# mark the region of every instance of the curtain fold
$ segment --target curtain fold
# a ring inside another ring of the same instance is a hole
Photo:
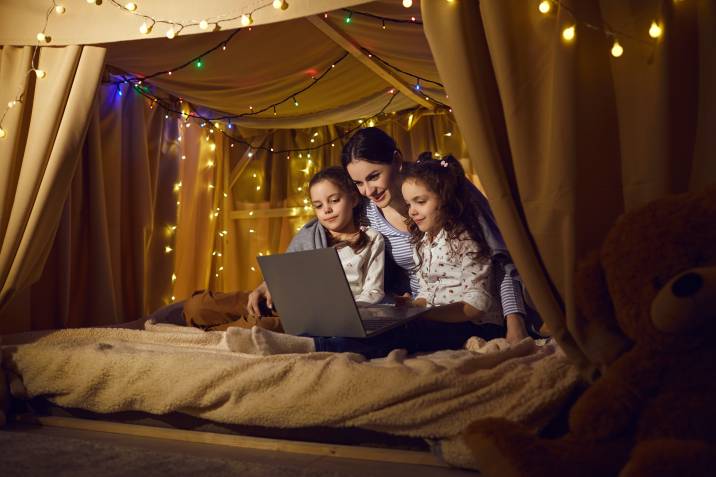
[[[706,45],[714,36],[714,7],[707,2],[649,2],[610,0],[566,3],[548,15],[542,15],[533,4],[492,0],[477,2],[434,2],[422,1],[425,32],[472,159],[484,185],[506,240],[535,304],[567,354],[580,365],[605,364],[621,345],[621,339],[580,319],[575,302],[575,268],[579,260],[597,248],[617,215],[665,194],[699,188],[716,180],[712,158],[704,131],[714,129],[714,121],[713,60]],[[618,39],[626,49],[622,58],[609,56],[613,39],[597,26],[608,25],[626,36]],[[646,34],[654,18],[663,22],[665,35],[656,42]],[[572,43],[561,40],[562,29],[576,24],[576,38]]]
[[[3,332],[101,325],[130,321],[146,315],[167,304],[187,298],[195,290],[207,288],[224,291],[252,289],[262,279],[255,256],[283,251],[298,228],[314,215],[307,203],[306,185],[312,174],[324,166],[339,164],[342,139],[318,150],[275,155],[255,148],[261,145],[278,149],[300,149],[321,143],[361,124],[355,121],[334,126],[295,130],[259,130],[221,124],[204,124],[184,121],[154,105],[131,88],[113,83],[114,77],[108,75],[96,94],[84,143],[76,152],[78,162],[59,220],[59,224],[39,280],[16,296],[0,319]],[[408,161],[424,150],[466,158],[466,148],[453,118],[447,114],[421,116],[414,111],[383,115],[376,124],[394,136]],[[228,140],[224,132],[255,147]],[[189,106],[186,101],[174,105],[178,109]]]
[[[36,79],[34,75],[26,73],[31,69],[31,48],[3,47],[0,67],[3,84],[24,84],[25,92],[22,103],[10,110],[3,124],[9,135],[0,144],[0,162],[3,178],[0,199],[2,245],[0,249],[0,310],[6,306],[16,292],[28,286],[39,278],[53,242],[69,187],[77,165],[78,152],[86,131],[88,118],[104,59],[104,48],[71,46],[63,48],[42,48],[38,53],[38,67],[48,73],[44,79]],[[0,95],[3,103],[14,99],[16,92],[7,87]]]

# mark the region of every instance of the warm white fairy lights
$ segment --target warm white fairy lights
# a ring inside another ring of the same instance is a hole
[[[185,22],[167,19],[161,19],[148,14],[142,10],[137,2],[130,2],[123,4],[116,0],[110,0],[110,4],[118,8],[122,11],[144,19],[138,28],[141,33],[146,35],[150,33],[156,24],[162,24],[168,27],[165,33],[166,38],[173,39],[180,35],[185,28],[196,27],[203,31],[211,30],[216,31],[221,29],[222,25],[229,25],[234,21],[239,20],[242,26],[249,26],[254,23],[253,16],[256,12],[271,6],[279,10],[285,10],[289,7],[289,3],[285,0],[277,0],[269,1],[258,6],[249,11],[245,11],[240,13],[228,13],[219,15],[215,17],[202,19],[198,21]],[[99,0],[87,0],[87,3],[99,5],[103,3]]]
[[[573,41],[576,35],[576,29],[575,25],[572,25],[565,27],[562,32],[562,37],[565,41],[569,42]]]
[[[662,35],[663,31],[663,29],[660,24],[653,20],[648,31],[650,37],[654,39],[658,39]]]
[[[612,47],[610,51],[612,56],[616,58],[617,58],[621,57],[624,51],[624,50],[620,43],[615,39],[613,43]]]
[[[663,34],[663,25],[656,20],[652,21],[648,30],[648,36],[652,39],[651,41],[644,38],[633,37],[629,35],[617,32],[611,29],[607,24],[597,25],[579,20],[573,10],[559,0],[542,0],[537,5],[537,9],[542,15],[547,15],[557,10],[562,9],[570,15],[575,21],[567,24],[562,29],[561,36],[565,43],[571,43],[575,41],[577,34],[577,27],[579,23],[591,29],[603,31],[611,41],[610,53],[613,58],[621,58],[624,54],[625,50],[619,38],[625,39],[625,38],[641,42],[648,42],[653,44],[653,40],[658,40]]]
[[[47,34],[47,30],[50,18],[53,12],[60,16],[66,12],[66,8],[62,5],[58,4],[55,0],[52,0],[52,4],[45,13],[44,22],[41,31],[36,34],[37,43],[33,49],[30,68],[25,75],[33,75],[39,80],[44,79],[47,75],[46,71],[38,67],[38,57],[40,50],[41,44],[47,44],[51,42],[51,37]],[[0,117],[0,139],[5,139],[8,135],[8,131],[3,126],[3,122],[6,116],[11,109],[23,103],[25,95],[25,80],[18,87],[17,92],[12,100],[8,101],[7,106]]]

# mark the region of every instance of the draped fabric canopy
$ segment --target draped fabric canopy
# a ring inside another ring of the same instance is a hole
[[[611,337],[585,325],[576,309],[574,271],[579,260],[598,247],[610,225],[622,213],[665,194],[699,189],[715,181],[716,60],[711,47],[716,37],[716,5],[711,1],[601,0],[555,2],[553,11],[543,16],[532,2],[496,0],[425,0],[406,10],[399,1],[290,0],[288,10],[274,10],[268,1],[173,2],[171,11],[159,0],[138,1],[138,12],[187,22],[255,10],[253,27],[234,32],[238,19],[215,32],[199,34],[197,27],[186,28],[174,41],[160,37],[169,24],[158,24],[147,38],[138,33],[139,18],[106,1],[99,7],[78,1],[68,2],[65,16],[51,16],[47,31],[54,43],[96,43],[107,49],[107,70],[97,100],[114,108],[98,109],[83,151],[87,166],[99,159],[88,151],[99,151],[110,168],[121,162],[124,173],[103,175],[107,215],[121,210],[120,219],[108,216],[105,240],[119,242],[103,252],[114,276],[117,319],[134,317],[169,300],[184,298],[196,288],[236,289],[258,282],[251,260],[259,253],[281,251],[302,218],[305,177],[320,167],[337,162],[343,134],[369,119],[395,135],[408,156],[429,148],[466,155],[484,185],[503,235],[538,309],[570,356],[581,362],[604,363],[613,357]],[[51,2],[10,0],[0,5],[0,44],[31,44]],[[235,135],[244,141],[234,145],[223,135],[185,127],[179,111],[197,111],[204,117],[231,115]],[[164,71],[143,84],[161,100],[153,110],[148,99],[116,81],[128,75],[145,76]],[[309,157],[298,152],[271,154],[268,148],[295,149],[310,147],[315,137],[326,142]],[[648,37],[649,24],[657,19],[665,31],[657,41]],[[621,58],[609,56],[615,34],[625,48]],[[574,25],[577,38],[563,42],[562,29]],[[411,19],[416,22],[382,24],[381,17]],[[166,196],[166,184],[177,180],[176,195]],[[7,78],[2,76],[1,105],[7,100]],[[90,186],[75,179],[72,195]],[[178,66],[201,55],[201,65]],[[97,320],[90,318],[61,323],[90,324]],[[62,220],[73,216],[69,202]],[[177,228],[158,240],[168,226]]]
[[[286,11],[273,9],[268,0],[269,8],[257,11],[253,27],[199,34],[182,34],[175,38],[138,39],[138,19],[107,2],[98,7],[86,4],[68,4],[67,14],[51,16],[48,32],[56,30],[51,45],[72,39],[80,43],[101,43],[107,50],[106,64],[117,71],[139,76],[170,70],[174,71],[153,78],[146,83],[197,105],[231,115],[247,114],[284,100],[286,101],[260,114],[231,119],[234,123],[257,128],[305,128],[337,123],[373,115],[385,107],[389,99],[388,91],[398,86],[398,94],[386,111],[391,112],[419,106],[418,100],[430,110],[439,105],[434,101],[425,101],[426,95],[441,103],[446,103],[443,89],[438,84],[422,81],[419,94],[415,90],[416,78],[398,70],[439,83],[439,76],[423,33],[418,7],[406,9],[399,2],[387,1],[355,6],[350,23],[345,22],[348,13],[340,8],[361,2],[332,2],[292,1]],[[35,31],[40,25],[47,1],[31,0],[22,10],[14,1],[0,7],[0,43],[8,44],[19,39],[33,43]],[[226,2],[212,2],[212,7],[189,6],[195,2],[173,2],[171,18],[185,19],[210,18],[209,10],[225,12],[256,8],[257,2]],[[137,11],[165,17],[170,14],[156,2],[142,1]],[[221,44],[216,50],[201,57],[201,68],[194,64],[182,69],[175,68]],[[11,34],[22,21],[37,27],[23,30],[31,37]],[[275,23],[262,24],[257,20],[265,13],[271,15]],[[294,10],[304,12],[301,17],[286,21]],[[386,21],[359,13],[404,21],[401,23]],[[361,53],[353,55],[346,51],[346,45]],[[122,41],[107,41],[117,39],[116,31],[123,32]],[[34,21],[23,17],[35,10]],[[196,26],[186,32],[201,32]],[[175,9],[176,3],[187,10]],[[128,16],[132,25],[125,24]],[[309,88],[300,94],[291,94]],[[316,85],[311,86],[324,73]]]

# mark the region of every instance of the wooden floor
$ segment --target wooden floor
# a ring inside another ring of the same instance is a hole
[[[4,429],[0,432],[22,433],[54,439],[70,438],[106,444],[115,448],[150,450],[157,452],[168,453],[199,458],[217,459],[262,465],[271,465],[296,469],[296,475],[305,474],[309,469],[312,474],[338,476],[374,476],[378,477],[399,476],[421,477],[425,476],[450,477],[475,477],[476,473],[452,468],[336,457],[314,453],[301,453],[294,449],[289,452],[244,448],[234,446],[177,440],[158,437],[150,437],[67,427],[41,426],[16,423]],[[62,475],[72,475],[72,469],[63,468]],[[131,469],[127,469],[127,475],[132,475]],[[2,466],[2,459],[0,455],[0,469]]]

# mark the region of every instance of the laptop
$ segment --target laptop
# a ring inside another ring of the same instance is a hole
[[[264,278],[270,291],[274,305],[280,317],[285,332],[294,335],[328,336],[362,338],[374,336],[406,323],[426,311],[426,308],[410,307],[406,306],[357,304],[351,291],[336,249],[332,247],[320,249],[257,257]]]

